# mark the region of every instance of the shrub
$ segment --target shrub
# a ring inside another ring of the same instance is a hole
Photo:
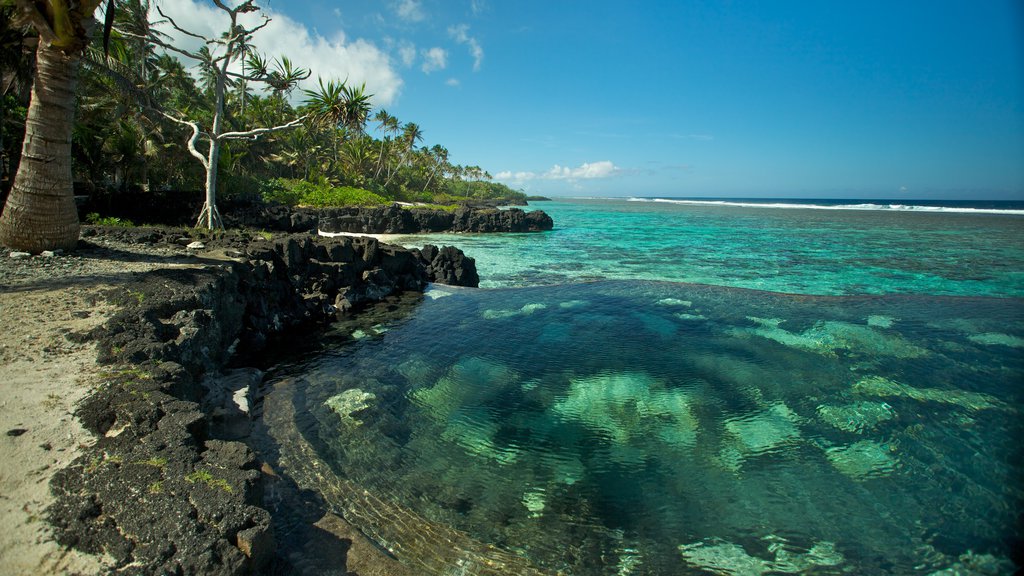
[[[268,202],[275,202],[291,206],[331,207],[353,205],[379,205],[389,203],[384,197],[364,189],[349,187],[333,187],[325,181],[315,182],[304,180],[279,178],[265,183],[261,191],[262,198]]]
[[[387,200],[380,196],[364,189],[349,187],[321,188],[319,187],[303,195],[300,204],[315,207],[326,207],[356,205],[361,206],[386,204]]]
[[[130,220],[116,217],[102,217],[97,213],[90,213],[86,215],[86,221],[88,224],[104,226],[127,227],[133,227],[134,223]]]
[[[295,206],[300,202],[302,195],[302,190],[298,188],[298,184],[306,182],[301,180],[278,178],[265,181],[260,185],[260,194],[264,201],[270,203],[278,203],[290,206]]]

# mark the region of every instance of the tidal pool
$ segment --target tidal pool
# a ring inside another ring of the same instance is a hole
[[[1022,430],[1024,307],[1019,299],[896,296],[832,297],[796,296],[708,286],[649,282],[603,282],[504,290],[451,290],[330,350],[280,370],[266,409],[287,405],[287,421],[298,433],[279,447],[290,475],[401,561],[433,574],[852,574],[1013,573],[1022,539]]]

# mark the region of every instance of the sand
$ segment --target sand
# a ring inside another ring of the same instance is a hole
[[[165,253],[126,255],[115,247],[95,246],[71,255],[17,259],[10,257],[8,250],[0,249],[0,464],[0,576],[54,574],[105,574],[109,565],[104,559],[59,546],[46,519],[46,510],[53,500],[49,486],[50,479],[96,440],[73,415],[77,405],[97,385],[102,368],[95,364],[95,343],[76,343],[65,337],[69,332],[84,333],[104,323],[115,310],[101,295],[140,272],[178,264]]]
[[[55,542],[49,525],[45,520],[47,506],[53,501],[48,482],[54,473],[69,464],[80,452],[79,448],[95,441],[73,415],[76,404],[88,394],[96,377],[95,352],[92,344],[73,344],[61,333],[67,330],[86,331],[102,323],[110,311],[109,306],[90,304],[100,287],[69,287],[53,289],[32,289],[0,292],[0,315],[3,319],[0,335],[0,463],[0,526],[0,573],[13,575],[58,574],[95,574],[104,569],[101,559],[63,548]]]

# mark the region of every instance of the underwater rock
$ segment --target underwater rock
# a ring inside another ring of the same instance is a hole
[[[1004,403],[986,394],[959,390],[944,390],[924,388],[917,388],[899,383],[880,376],[870,376],[860,380],[853,385],[853,391],[861,394],[877,396],[904,397],[923,402],[933,402],[956,405],[971,410],[980,410],[994,408],[1006,408]]]
[[[756,336],[772,340],[787,346],[811,351],[828,356],[836,356],[839,350],[866,356],[888,356],[903,359],[917,358],[927,356],[929,351],[913,344],[898,335],[883,333],[869,326],[864,326],[838,321],[819,321],[810,328],[802,332],[792,332],[780,327],[781,319],[747,318],[760,326],[752,328],[736,328],[729,330],[729,334],[737,336]]]
[[[891,455],[891,450],[886,446],[870,440],[863,440],[849,446],[835,447],[826,450],[826,456],[836,469],[852,479],[859,481],[884,476],[892,472],[899,461]]]
[[[998,345],[1016,348],[1024,348],[1024,338],[1006,334],[998,333],[983,333],[969,336],[968,339],[973,342],[985,345]]]
[[[817,542],[803,554],[790,551],[791,547],[783,537],[769,535],[763,539],[769,541],[768,549],[773,555],[773,559],[769,560],[750,555],[741,545],[719,540],[682,545],[678,548],[684,559],[690,565],[716,573],[738,576],[760,576],[767,573],[781,573],[792,574],[804,572],[817,567],[828,567],[841,565],[844,559],[831,542]]]
[[[345,391],[328,399],[324,404],[329,408],[339,415],[343,423],[347,425],[356,426],[361,425],[362,421],[358,420],[355,416],[355,414],[370,407],[369,402],[376,400],[376,395],[372,393],[366,392],[357,388],[345,390]]]
[[[624,445],[633,440],[656,438],[674,446],[689,449],[695,445],[698,423],[691,410],[692,400],[685,391],[674,389],[666,389],[661,382],[644,373],[626,372],[600,375],[572,380],[567,396],[555,403],[552,410],[563,418],[579,422],[615,444]],[[625,458],[630,454],[619,451],[611,455]]]
[[[859,434],[865,430],[875,428],[882,422],[895,418],[895,412],[892,407],[883,402],[856,401],[852,403],[840,406],[830,405],[821,405],[817,407],[818,416],[824,422],[838,429]]]

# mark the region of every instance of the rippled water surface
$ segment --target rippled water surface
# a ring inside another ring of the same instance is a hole
[[[290,473],[324,493],[329,505],[405,562],[432,573],[717,574],[809,573],[820,574],[921,573],[1013,573],[1014,550],[1022,543],[1021,407],[1024,396],[1024,308],[1017,298],[966,298],[916,294],[830,297],[789,295],[742,289],[632,280],[497,290],[437,290],[407,315],[356,331],[347,343],[277,374],[289,394],[267,401],[286,404],[311,453],[294,457]],[[801,259],[803,266],[854,266],[816,253],[812,246],[835,256],[848,234],[821,222],[793,231],[819,240],[779,245],[778,259]],[[978,249],[995,278],[987,291],[1020,291],[1019,281],[993,264],[1008,248]],[[948,287],[965,286],[951,261],[938,271],[925,252],[919,273]],[[759,254],[708,252],[666,255],[693,263],[715,257],[737,262]],[[738,234],[722,239],[738,248],[746,242]],[[846,292],[852,284],[838,283],[823,293]],[[771,270],[774,264],[760,262],[747,270]]]
[[[555,230],[542,234],[496,235],[436,235],[397,238],[399,243],[420,247],[426,242],[454,244],[476,259],[484,287],[527,286],[606,279],[634,279],[700,283],[802,294],[876,294],[899,293],[961,295],[1024,296],[1024,216],[1017,214],[767,208],[754,205],[677,204],[604,199],[536,203],[555,220]]]

